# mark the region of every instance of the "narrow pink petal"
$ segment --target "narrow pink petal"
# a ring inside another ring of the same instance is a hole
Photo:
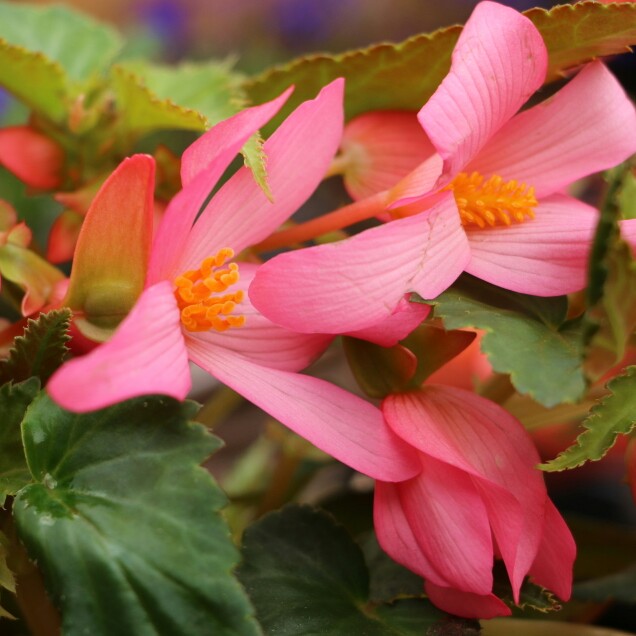
[[[446,586],[447,582],[435,569],[419,545],[404,513],[400,499],[399,490],[405,482],[401,482],[396,484],[379,481],[375,485],[374,502],[374,526],[378,542],[384,551],[394,560],[422,577],[439,585]]]
[[[480,495],[470,476],[463,471],[428,456],[421,456],[422,472],[415,478],[400,484],[398,492],[405,516],[416,540],[429,561],[449,586],[478,594],[488,594],[492,589],[493,547],[488,515]]]
[[[344,164],[343,178],[346,189],[354,200],[361,199],[391,188],[436,151],[419,124],[416,113],[403,111],[376,111],[363,114],[352,120],[345,128],[341,146],[341,153]]]
[[[438,182],[443,170],[443,161],[440,155],[434,154],[415,168],[407,175],[393,186],[388,193],[387,198],[389,202],[389,208],[392,209],[412,203],[419,200],[424,195],[432,191]]]
[[[242,355],[255,363],[289,371],[298,371],[306,367],[323,353],[333,339],[332,335],[316,334],[302,334],[279,327],[270,321],[254,308],[247,295],[247,290],[259,266],[249,263],[239,263],[240,281],[232,287],[230,291],[245,290],[244,300],[237,307],[233,314],[246,316],[245,325],[239,328],[231,328],[221,333],[213,331],[190,334],[190,337],[218,346]]]
[[[544,528],[542,538],[535,561],[530,569],[529,574],[537,584],[551,590],[560,598],[565,601],[570,599],[572,584],[572,569],[576,554],[576,545],[569,529],[558,511],[549,499],[546,506]]]
[[[247,140],[276,114],[293,90],[289,89],[272,101],[242,111],[213,127],[186,150],[182,158],[181,176],[184,189],[170,202],[155,236],[149,270],[149,283],[153,283],[175,274],[175,264],[182,254],[188,235],[203,204],[225,170]]]
[[[493,594],[479,595],[450,588],[437,586],[428,580],[425,584],[425,591],[432,603],[442,610],[454,615],[466,618],[474,618],[487,619],[499,616],[508,616],[512,613],[509,607]]]
[[[541,473],[533,467],[539,462],[539,457],[531,439],[521,424],[501,407],[471,392],[453,387],[425,385],[420,391],[388,396],[381,405],[387,422],[399,436],[424,453],[464,471],[472,477],[488,510],[491,525],[516,592],[536,555],[543,526],[544,511],[547,496]]]
[[[576,180],[620,163],[636,151],[636,110],[618,82],[602,63],[596,62],[586,66],[573,80],[551,98],[515,117],[492,138],[466,169],[467,173],[475,170],[487,176],[498,174],[506,180],[515,179],[535,188],[537,196],[541,197],[561,190]]]
[[[409,302],[408,295],[400,300],[396,308],[391,315],[372,326],[345,334],[356,338],[369,341],[384,347],[392,347],[407,336],[426,319],[431,310],[430,306],[416,302]]]
[[[241,168],[215,195],[197,221],[181,260],[181,269],[189,269],[210,255],[210,246],[231,247],[237,253],[246,247],[264,239],[293,214],[311,195],[324,177],[336,151],[342,134],[344,80],[338,79],[326,86],[315,99],[303,103],[286,119],[264,145],[267,161],[268,182],[273,198],[273,202],[267,198],[247,168]]]
[[[340,461],[369,476],[386,481],[398,481],[410,478],[420,470],[417,456],[411,448],[391,432],[384,422],[380,410],[358,397],[321,379],[257,365],[234,353],[195,339],[189,339],[188,348],[192,360],[215,377],[232,388],[295,432]]]
[[[444,161],[445,173],[454,175],[462,170],[488,141],[519,109],[525,102],[543,83],[547,66],[547,52],[540,34],[529,20],[513,9],[491,2],[482,2],[477,5],[462,32],[453,53],[451,70],[435,93],[419,112],[419,121]]]
[[[582,289],[586,282],[587,261],[598,218],[598,210],[565,195],[553,195],[542,200],[535,210],[535,219],[507,226],[499,226],[483,229],[467,229],[472,258],[466,267],[467,272],[488,282],[513,291],[540,296],[554,296],[570,293]]]
[[[348,333],[372,326],[390,317],[406,293],[414,290],[426,298],[433,298],[447,288],[459,275],[469,259],[468,245],[452,196],[447,196],[438,205],[424,213],[391,222],[358,234],[347,240],[279,255],[261,267],[249,291],[252,303],[273,322],[301,332]]]
[[[47,385],[47,389],[52,398],[66,409],[77,412],[84,412],[102,408],[126,399],[146,394],[165,394],[182,400],[190,389],[190,377],[186,350],[181,330],[179,312],[170,285],[166,283],[160,283],[145,290],[132,310],[109,341],[84,356],[70,360],[54,374]]]

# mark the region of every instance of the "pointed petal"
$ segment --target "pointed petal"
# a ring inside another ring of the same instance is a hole
[[[181,400],[185,397],[191,385],[186,350],[181,330],[179,313],[171,287],[168,283],[161,283],[145,290],[133,309],[117,330],[111,339],[85,356],[73,359],[62,366],[52,377],[47,386],[47,390],[53,399],[66,409],[78,412],[84,412],[102,408],[122,400],[146,394],[165,394]]]
[[[148,282],[151,284],[175,274],[176,264],[183,252],[189,233],[202,206],[225,170],[248,139],[273,117],[287,99],[293,89],[289,89],[275,99],[264,104],[243,110],[232,117],[217,124],[195,142],[183,153],[181,174],[183,190],[176,195],[170,203],[155,236],[149,269]]]
[[[406,293],[414,290],[426,298],[433,298],[449,286],[460,274],[469,258],[468,244],[452,196],[447,196],[440,204],[424,213],[391,222],[363,232],[347,240],[279,255],[261,267],[249,291],[252,302],[263,314],[278,324],[301,332],[346,333],[370,327],[390,317]]]
[[[461,591],[455,589],[436,586],[428,580],[425,584],[425,591],[432,603],[442,610],[454,615],[466,618],[476,618],[487,619],[499,616],[508,616],[512,613],[509,607],[493,594],[479,595]]]
[[[345,334],[350,336],[377,344],[383,347],[392,347],[407,336],[426,319],[431,310],[430,306],[415,302],[409,302],[408,295],[400,300],[396,308],[390,316],[376,324],[369,327]]]
[[[188,349],[192,360],[219,380],[232,388],[275,418],[322,450],[357,470],[374,478],[386,481],[397,481],[410,478],[420,470],[417,457],[410,447],[393,434],[385,424],[379,409],[358,397],[325,381],[312,377],[265,367],[251,362],[233,353],[194,339],[188,339]]]
[[[586,66],[572,81],[551,98],[515,117],[496,134],[467,168],[467,173],[475,170],[485,175],[498,174],[506,180],[515,179],[534,187],[538,198],[561,190],[576,180],[620,163],[636,151],[636,111],[618,82],[602,63],[596,62]]]
[[[396,484],[379,481],[375,484],[374,502],[374,527],[378,541],[383,550],[394,560],[422,577],[439,585],[447,585],[445,579],[438,573],[422,550],[417,541],[406,517],[400,500],[399,491],[404,482]]]
[[[508,226],[499,226],[483,229],[467,229],[472,259],[466,267],[467,272],[488,282],[513,291],[541,296],[555,296],[581,290],[586,284],[587,261],[598,218],[598,210],[565,195],[553,195],[542,200],[536,208],[534,219]]]
[[[61,176],[64,160],[64,153],[61,147],[51,139],[37,132],[28,126],[15,126],[0,129],[0,164],[16,176],[27,185],[38,189],[51,190],[59,186],[61,182]]]
[[[146,155],[135,155],[124,160],[104,183],[95,197],[85,218],[78,238],[68,292],[65,303],[72,309],[84,312],[89,321],[101,322],[114,316],[117,321],[122,319],[132,307],[143,289],[153,231],[154,159]]]
[[[376,111],[361,115],[352,120],[345,128],[341,146],[341,155],[338,160],[344,165],[343,172],[344,184],[349,194],[354,200],[361,199],[391,188],[399,181],[435,152],[431,142],[421,128],[415,113],[404,111]]]
[[[302,334],[279,327],[270,321],[254,308],[247,295],[247,290],[259,266],[249,263],[239,263],[240,281],[232,287],[232,291],[245,290],[244,300],[238,305],[234,314],[247,317],[244,326],[237,328],[231,328],[222,333],[213,331],[191,334],[190,337],[235,352],[258,364],[288,371],[298,371],[305,368],[321,354],[333,340],[333,336],[321,334]]]
[[[188,241],[181,263],[181,270],[189,269],[209,255],[211,245],[220,247],[229,246],[237,252],[264,239],[293,214],[311,195],[324,177],[336,151],[342,134],[344,80],[338,79],[326,86],[314,100],[304,102],[287,118],[264,144],[267,161],[268,182],[274,202],[267,199],[247,168],[241,168],[215,195],[197,221]]]
[[[541,36],[530,20],[513,9],[491,2],[482,2],[477,5],[462,32],[453,52],[451,70],[435,93],[421,110],[418,117],[425,131],[444,160],[445,173],[455,175],[464,168],[487,142],[519,109],[525,102],[543,83],[547,66],[547,52]]]
[[[416,539],[425,555],[449,586],[478,594],[488,594],[492,589],[493,546],[487,511],[470,476],[463,471],[428,456],[422,456],[422,472],[417,477],[399,485],[400,500],[406,517]]]
[[[529,574],[537,584],[552,591],[560,598],[565,601],[569,600],[571,594],[573,565],[576,555],[576,545],[569,529],[558,511],[552,502],[548,500],[546,507],[544,527],[542,538],[535,561],[530,569]]]
[[[382,409],[387,422],[399,436],[424,453],[464,471],[473,477],[486,506],[493,530],[516,592],[536,555],[542,531],[547,496],[541,473],[535,469],[539,457],[531,439],[521,424],[501,407],[471,392],[453,387],[425,385],[420,391],[389,396],[383,401]]]

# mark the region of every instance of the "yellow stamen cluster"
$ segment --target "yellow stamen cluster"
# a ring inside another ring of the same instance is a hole
[[[534,188],[515,180],[505,181],[498,175],[494,175],[487,179],[477,171],[470,174],[464,173],[459,173],[447,188],[453,191],[463,225],[476,225],[481,228],[492,226],[502,223],[509,226],[513,221],[522,222],[529,218],[534,218],[534,208],[537,204]]]
[[[215,255],[204,259],[199,269],[186,271],[175,279],[175,295],[181,314],[181,322],[188,331],[199,332],[213,330],[224,331],[231,327],[242,327],[246,321],[245,316],[236,316],[230,315],[243,299],[244,294],[242,290],[226,294],[222,293],[239,281],[238,265],[232,262],[223,267],[235,254],[231,248],[223,248]]]

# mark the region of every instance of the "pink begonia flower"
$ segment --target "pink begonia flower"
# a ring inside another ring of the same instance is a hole
[[[323,380],[297,373],[321,353],[331,338],[327,336],[298,334],[279,328],[255,311],[244,293],[258,267],[254,263],[231,263],[233,255],[268,236],[312,194],[329,166],[341,137],[343,81],[338,79],[323,89],[316,99],[301,104],[265,143],[268,179],[274,202],[270,202],[244,166],[218,190],[198,218],[200,209],[214,185],[248,138],[275,114],[287,98],[289,91],[274,101],[244,111],[214,127],[183,154],[181,175],[184,188],[170,203],[152,245],[143,291],[110,339],[86,355],[67,362],[51,379],[46,389],[57,403],[72,411],[91,411],[134,396],[160,392],[183,400],[191,385],[188,358],[326,452],[367,474],[390,481],[410,478],[419,470],[415,454],[386,425],[377,407]],[[151,220],[151,188],[128,185],[139,203],[128,210],[111,178],[113,218],[96,221],[105,239],[120,232],[113,224],[133,224],[142,244],[150,232],[139,232],[140,219]],[[75,283],[72,273],[69,297],[80,305],[90,300],[91,283],[80,284],[86,272],[79,272]],[[114,270],[120,267],[117,244],[110,239],[99,261],[110,260]],[[101,277],[106,295],[115,293],[125,282],[120,278],[109,282],[108,273],[95,271],[92,277]],[[142,164],[152,163],[151,157],[137,156],[127,161],[134,173],[152,174]],[[143,258],[144,248],[129,247],[126,258]],[[87,239],[80,235],[77,251],[83,253]],[[94,224],[89,210],[82,233]]]
[[[471,618],[486,618],[510,614],[510,609],[493,594],[493,560],[500,557],[505,563],[516,603],[524,577],[529,574],[536,583],[551,590],[565,601],[571,594],[572,568],[576,550],[570,531],[547,495],[542,474],[535,468],[540,459],[529,435],[518,421],[498,405],[463,389],[439,385],[424,385],[420,390],[386,396],[382,407],[386,421],[396,433],[418,451],[422,470],[415,478],[398,483],[376,482],[374,520],[379,543],[390,556],[425,579],[425,591],[435,605],[453,614]]]
[[[304,332],[339,333],[363,328],[390,314],[406,292],[416,292],[428,300],[440,294],[464,271],[509,290],[543,296],[561,295],[581,289],[585,283],[587,257],[598,216],[597,210],[564,194],[566,187],[577,179],[619,163],[636,150],[636,111],[616,80],[599,61],[588,65],[565,87],[543,103],[516,114],[525,102],[544,83],[548,55],[540,34],[529,20],[511,8],[484,1],[475,8],[454,49],[450,72],[417,117],[437,152],[391,189],[379,192],[331,214],[332,230],[372,216],[391,215],[389,222],[342,241],[278,255],[261,267],[249,291],[252,303],[275,323]],[[281,243],[284,236],[307,240],[298,226],[262,243],[263,250]],[[370,190],[379,179],[374,172]]]

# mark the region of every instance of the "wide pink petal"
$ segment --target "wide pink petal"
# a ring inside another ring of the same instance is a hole
[[[342,134],[344,80],[338,79],[326,86],[315,99],[303,103],[287,118],[264,144],[267,161],[268,182],[274,201],[269,200],[255,181],[247,168],[242,168],[217,192],[195,224],[181,259],[181,269],[189,269],[210,255],[211,248],[231,247],[237,252],[264,239],[293,214],[311,195],[324,177],[336,151]]]
[[[351,467],[376,479],[387,481],[400,481],[414,476],[420,469],[416,453],[386,426],[379,409],[358,397],[323,380],[308,376],[265,367],[251,362],[234,353],[194,339],[188,339],[190,359],[314,445]]]
[[[576,180],[620,163],[636,151],[636,110],[618,82],[602,63],[596,62],[586,66],[574,79],[551,98],[516,116],[497,133],[466,168],[467,173],[475,170],[487,176],[498,174],[506,180],[515,179],[535,188],[537,196],[541,197],[561,190]]]
[[[479,595],[450,588],[438,586],[426,580],[425,591],[432,603],[448,613],[466,618],[474,618],[487,619],[499,616],[507,616],[511,614],[511,609],[497,597],[493,594]]]
[[[234,315],[243,315],[247,318],[243,327],[231,328],[223,332],[210,331],[190,334],[190,337],[241,354],[253,362],[269,367],[291,371],[298,371],[306,367],[322,353],[333,339],[332,335],[316,334],[303,334],[285,329],[274,324],[254,308],[247,295],[247,290],[258,268],[254,263],[239,263],[240,281],[231,288],[231,292],[240,289],[245,291],[244,300],[236,308]]]
[[[376,111],[363,114],[352,120],[345,128],[341,146],[341,160],[344,164],[343,173],[345,187],[353,200],[361,199],[391,188],[436,151],[419,124],[416,113],[403,111]]]
[[[400,499],[399,491],[404,482],[395,484],[379,481],[375,484],[374,501],[374,526],[378,542],[382,548],[392,559],[426,579],[442,586],[447,585],[446,581],[436,570],[417,542],[410,525],[404,513]]]
[[[494,134],[514,115],[525,102],[543,84],[547,66],[547,52],[541,36],[530,20],[511,8],[491,2],[482,2],[477,5],[462,32],[453,53],[451,70],[435,93],[423,107],[418,115],[420,123],[443,159],[446,174],[455,175],[467,165]]]
[[[570,599],[572,584],[572,569],[576,554],[576,545],[569,529],[558,511],[550,499],[546,503],[544,529],[536,558],[530,569],[529,573],[535,583],[552,591],[560,598],[565,601]]]
[[[598,210],[565,195],[553,195],[542,200],[536,208],[534,219],[508,226],[498,226],[482,229],[466,228],[472,257],[465,269],[469,273],[488,282],[513,291],[540,296],[555,296],[581,290],[586,284],[587,261],[598,218]]]
[[[179,313],[171,287],[166,283],[160,283],[145,290],[131,311],[121,324],[111,339],[88,354],[65,363],[50,379],[47,389],[52,398],[66,409],[77,412],[84,412],[102,408],[126,399],[146,394],[165,394],[181,400],[186,396],[191,384],[187,355],[181,329]]]
[[[155,236],[150,263],[148,280],[150,284],[175,274],[175,263],[181,257],[188,235],[203,204],[225,170],[248,139],[252,135],[275,115],[289,96],[291,88],[272,101],[242,111],[216,125],[195,142],[183,153],[181,171],[181,176],[184,188],[170,202]]]
[[[422,303],[408,301],[408,294],[399,301],[396,308],[390,316],[371,326],[363,329],[347,333],[347,335],[374,343],[384,347],[392,347],[407,336],[426,319],[431,310],[430,306]]]
[[[452,196],[447,196],[438,205],[424,213],[391,222],[363,232],[346,240],[279,255],[262,266],[249,290],[251,300],[258,309],[274,322],[301,332],[345,333],[367,328],[391,316],[406,292],[414,291],[426,298],[433,298],[446,289],[459,275],[469,259],[468,245]]]
[[[400,484],[398,490],[403,510],[416,540],[429,561],[449,586],[479,594],[488,594],[492,589],[493,550],[491,532],[487,512],[481,497],[470,476],[463,471],[428,456],[421,456],[422,472],[415,478]]]
[[[533,467],[539,462],[539,457],[531,439],[521,424],[511,415],[499,406],[471,392],[456,388],[436,385],[425,385],[420,391],[388,396],[381,405],[387,422],[397,434],[422,452],[464,471],[471,476],[488,510],[491,525],[510,575],[515,593],[534,560],[542,533],[544,513],[547,496],[541,473]]]

